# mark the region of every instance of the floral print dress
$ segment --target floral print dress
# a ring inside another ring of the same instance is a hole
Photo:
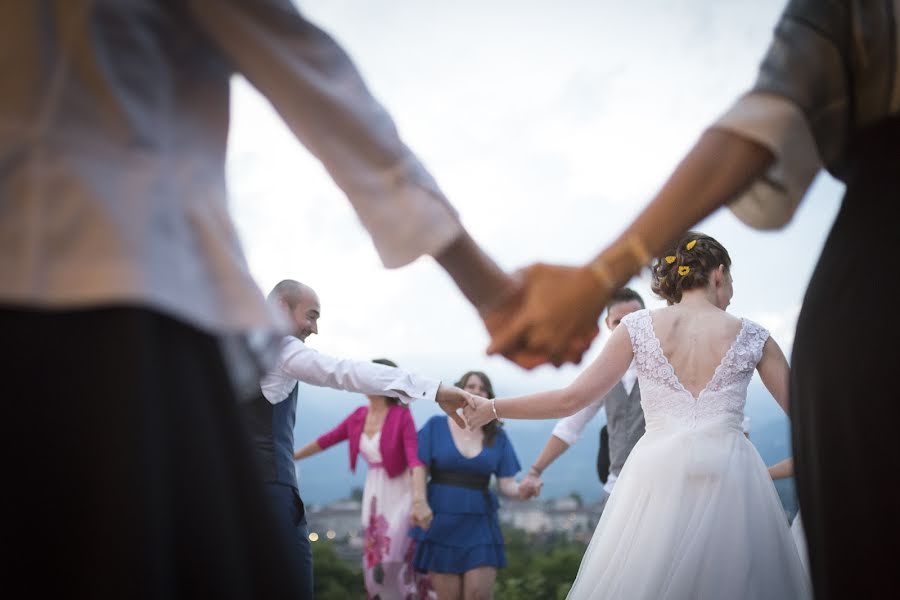
[[[427,577],[415,572],[412,566],[415,543],[408,535],[410,524],[409,520],[412,501],[412,475],[409,469],[391,479],[381,464],[380,431],[370,438],[363,432],[360,437],[360,452],[367,462],[369,467],[364,487],[362,513],[362,523],[364,531],[363,567],[367,597],[372,600],[423,600],[436,598],[430,587]]]

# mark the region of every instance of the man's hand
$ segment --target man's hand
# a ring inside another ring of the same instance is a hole
[[[491,403],[489,399],[477,396],[471,396],[472,404],[464,409],[464,416],[470,430],[475,430],[492,421],[495,420],[494,412]]]
[[[440,384],[436,397],[436,401],[444,412],[461,428],[466,429],[466,421],[456,412],[461,408],[470,407],[474,407],[474,403],[473,398],[470,394],[459,388],[454,386],[447,386]]]
[[[493,338],[487,353],[492,354],[500,353],[521,366],[529,369],[547,362],[560,366],[567,362],[578,363],[599,331],[597,324],[610,294],[587,267],[570,267],[537,263],[521,272],[520,277],[524,287],[518,304],[502,307],[486,318]]]
[[[538,477],[528,473],[519,483],[519,500],[525,500],[539,496],[543,484]]]
[[[433,513],[428,503],[423,499],[415,499],[412,504],[410,516],[410,521],[413,526],[418,526],[424,529],[428,529],[429,528],[433,518]]]
[[[492,338],[509,326],[522,306],[524,298],[524,286],[520,286],[516,292],[510,295],[502,302],[487,309],[480,309],[479,313],[488,332]],[[544,354],[524,347],[520,347],[503,354],[513,362],[528,369],[544,364],[550,359]],[[517,281],[521,282],[521,276],[517,274]]]

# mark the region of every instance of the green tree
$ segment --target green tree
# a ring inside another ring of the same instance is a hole
[[[312,544],[314,572],[314,595],[317,600],[336,600],[365,599],[366,595],[361,567],[351,567],[339,557],[332,542],[326,541],[319,541]]]
[[[559,535],[533,536],[517,529],[504,528],[503,532],[506,543],[507,567],[499,571],[495,593],[496,600],[527,600],[565,598],[576,575],[586,546],[582,543],[570,541]]]

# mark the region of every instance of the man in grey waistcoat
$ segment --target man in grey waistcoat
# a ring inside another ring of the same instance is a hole
[[[305,508],[300,495],[294,461],[294,444],[293,433],[297,410],[299,383],[365,394],[375,394],[399,398],[404,404],[417,400],[434,401],[463,428],[466,424],[456,411],[467,404],[468,394],[459,388],[397,368],[366,361],[338,358],[316,351],[304,343],[309,336],[318,333],[318,321],[321,310],[318,296],[312,288],[294,280],[286,279],[277,284],[269,295],[269,301],[282,311],[290,326],[291,334],[283,338],[279,356],[274,367],[263,376],[260,382],[260,394],[254,399],[242,405],[242,413],[256,454],[268,497],[278,523],[290,540],[291,562],[303,586],[296,598],[310,600],[314,597],[312,555],[305,517]]]
[[[614,486],[619,473],[632,449],[645,431],[645,423],[635,365],[632,363],[622,378],[609,393],[593,402],[575,414],[560,420],[556,425],[544,448],[520,484],[520,498],[525,499],[538,495],[543,484],[540,480],[542,472],[580,438],[588,422],[604,407],[607,417],[609,460],[609,472],[603,487],[604,493],[601,503],[605,503]],[[621,288],[614,293],[606,309],[605,324],[612,332],[626,315],[645,307],[641,295],[629,288]]]

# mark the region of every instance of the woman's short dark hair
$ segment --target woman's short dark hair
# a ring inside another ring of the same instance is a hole
[[[607,311],[614,305],[626,302],[636,301],[640,304],[641,308],[645,308],[645,304],[642,297],[634,290],[627,287],[623,287],[614,291],[607,303],[606,306]]]
[[[487,399],[491,399],[495,398],[494,390],[491,382],[488,376],[484,372],[472,370],[465,373],[455,385],[460,388],[464,388],[468,379],[472,376],[477,376],[482,380],[485,390]],[[494,420],[489,423],[482,426],[482,430],[484,435],[483,442],[485,447],[493,446],[497,435],[502,425],[499,420]]]
[[[652,274],[651,288],[654,293],[666,300],[669,305],[680,303],[684,291],[696,288],[702,288],[708,286],[710,274],[721,265],[730,270],[731,260],[727,251],[716,239],[696,231],[689,231],[658,256],[651,268]]]

